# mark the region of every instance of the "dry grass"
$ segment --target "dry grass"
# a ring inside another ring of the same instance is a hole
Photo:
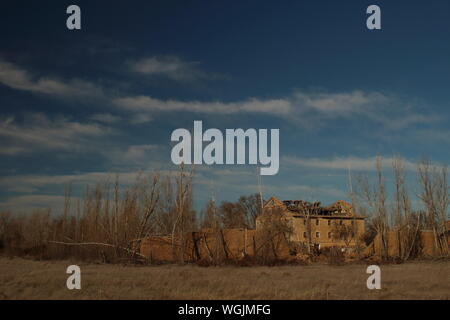
[[[204,268],[190,265],[138,266],[129,266],[80,263],[82,278],[82,289],[69,291],[65,285],[67,277],[65,271],[67,266],[75,263],[68,261],[35,261],[18,258],[0,258],[0,299],[450,299],[450,262],[417,262],[398,265],[382,265],[382,290],[367,290],[366,285],[366,265],[329,266],[323,265],[266,267],[239,267],[225,266]]]

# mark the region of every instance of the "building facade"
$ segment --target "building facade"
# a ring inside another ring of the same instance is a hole
[[[322,248],[335,246],[342,247],[351,247],[356,245],[365,231],[365,216],[356,215],[351,205],[344,201],[340,200],[326,207],[322,207],[318,201],[313,203],[300,200],[290,200],[282,201],[272,196],[265,204],[263,208],[263,214],[257,218],[256,225],[257,230],[263,228],[265,222],[276,214],[287,223],[291,230],[289,237],[291,241],[308,245],[312,245]]]

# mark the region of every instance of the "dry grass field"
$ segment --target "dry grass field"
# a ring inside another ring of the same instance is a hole
[[[170,265],[156,266],[129,266],[80,263],[82,289],[69,291],[66,287],[67,276],[65,272],[68,265],[77,263],[66,261],[36,261],[17,258],[0,258],[0,299],[450,299],[450,262],[418,262],[403,264],[381,265],[382,290],[367,290],[366,285],[366,266],[361,264],[338,266],[319,265],[266,267],[234,267],[230,266],[208,267]]]

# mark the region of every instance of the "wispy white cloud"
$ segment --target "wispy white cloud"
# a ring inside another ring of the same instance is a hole
[[[139,112],[139,113],[160,111],[167,112],[174,112],[178,111],[204,113],[213,114],[260,113],[280,115],[280,114],[287,115],[292,111],[292,105],[287,99],[275,99],[267,100],[251,99],[243,101],[227,103],[223,102],[209,102],[191,101],[167,100],[162,100],[146,96],[135,96],[131,97],[119,98],[114,100],[114,104],[120,108],[130,111]]]
[[[155,56],[151,57],[148,57],[133,61],[127,63],[131,71],[137,73],[150,77],[162,77],[177,81],[191,81],[205,79],[211,79],[224,77],[216,74],[204,72],[199,68],[200,64],[199,62],[187,62],[176,56]]]
[[[92,96],[102,96],[103,94],[102,89],[90,82],[78,79],[64,80],[53,77],[44,76],[42,77],[32,75],[30,72],[16,65],[6,61],[0,60],[0,83],[11,88],[25,91],[58,96],[79,96],[83,97]]]
[[[316,128],[338,118],[353,120],[358,118],[370,120],[392,130],[399,130],[419,124],[430,125],[440,121],[441,117],[430,114],[422,114],[413,110],[410,105],[403,103],[396,98],[375,92],[365,92],[357,90],[343,93],[307,92],[297,91],[287,97],[272,99],[262,99],[254,98],[232,102],[211,101],[207,102],[201,101],[184,101],[171,99],[165,100],[143,95],[118,98],[113,100],[113,104],[122,110],[135,113],[142,117],[145,113],[151,115],[157,112],[188,112],[206,114],[230,115],[247,113],[252,114],[271,115],[289,121],[294,121],[308,127],[313,123]]]
[[[110,113],[97,113],[90,116],[90,119],[99,122],[109,124],[111,124],[119,122],[121,119],[121,117],[114,115]]]
[[[345,118],[352,119],[357,117],[368,119],[391,130],[398,130],[417,125],[431,125],[442,120],[441,116],[417,112],[413,106],[397,97],[374,91],[355,90],[343,92],[309,91],[296,90],[290,95],[278,98],[261,99],[256,97],[229,102],[217,101],[199,101],[195,100],[187,101],[172,99],[165,100],[150,96],[138,95],[106,96],[102,87],[90,82],[77,79],[64,79],[48,76],[35,76],[30,72],[16,65],[6,61],[0,60],[0,83],[15,89],[57,96],[96,97],[102,97],[105,103],[114,105],[121,110],[129,113],[124,119],[131,124],[143,124],[154,120],[154,112],[191,112],[195,113],[228,115],[245,113],[252,114],[272,115],[290,121],[295,121],[307,126],[314,122],[314,127],[319,127],[328,121],[332,121],[337,118]],[[131,70],[135,72],[151,76],[163,76],[176,80],[203,77],[207,74],[198,69],[198,63],[184,61],[178,57],[170,56],[161,56],[141,59],[128,63]],[[98,122],[111,124],[119,122],[119,116],[108,113],[94,113],[90,119]]]
[[[319,92],[308,92],[296,91],[293,96],[293,99],[298,107],[304,111],[308,111],[313,110],[330,117],[358,113],[365,113],[368,107],[377,104],[384,104],[388,102],[390,98],[380,93],[374,92],[366,92],[359,90],[348,92],[335,93]]]
[[[294,92],[292,99],[293,106],[299,117],[306,119],[317,121],[318,123],[339,118],[344,119],[367,119],[381,125],[385,128],[391,130],[399,130],[414,126],[419,124],[424,125],[431,125],[443,120],[442,117],[430,113],[424,114],[417,111],[412,103],[393,95],[388,95],[374,91],[353,90],[348,92],[340,92],[336,93],[328,92],[306,92],[298,91]]]
[[[424,114],[416,113],[410,110],[405,110],[400,108],[397,110],[397,114],[390,114],[382,110],[378,112],[369,112],[368,117],[375,121],[384,125],[388,129],[395,130],[399,130],[411,127],[418,125],[425,125],[431,126],[443,121],[443,117],[441,116],[430,114]]]
[[[137,125],[144,124],[148,123],[153,121],[153,117],[149,114],[144,112],[141,113],[131,114],[128,120],[129,122],[129,123]]]
[[[25,121],[21,123],[16,122],[14,118],[9,117],[0,122],[0,137],[7,138],[7,142],[0,147],[0,153],[8,154],[8,152],[14,154],[22,152],[31,151],[37,148],[52,149],[61,149],[72,150],[78,147],[84,147],[88,145],[92,138],[97,138],[106,136],[115,132],[111,129],[100,125],[89,123],[82,123],[69,120],[64,117],[59,117],[52,119],[40,113],[29,113]]]
[[[150,162],[157,162],[156,157],[154,155],[155,152],[162,149],[162,146],[156,145],[144,144],[146,145],[132,145],[120,147],[113,147],[106,150],[99,151],[111,162],[116,165],[125,165],[129,167],[133,166],[148,167]]]
[[[109,113],[96,113],[90,116],[88,119],[101,123],[110,125],[114,125],[119,123],[126,124],[137,125],[146,124],[153,121],[153,117],[148,113],[143,112],[141,113],[129,113],[122,115],[116,115]]]

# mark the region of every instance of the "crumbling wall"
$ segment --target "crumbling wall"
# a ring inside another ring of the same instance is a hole
[[[264,255],[266,251],[270,251],[272,257],[279,259],[284,259],[288,258],[290,254],[290,250],[288,242],[283,235],[279,235],[269,238],[264,234],[253,229],[227,229],[221,230],[203,229],[202,231],[187,233],[184,238],[184,242],[182,245],[179,239],[172,240],[171,236],[163,237],[149,237],[141,241],[140,253],[153,261],[175,262],[179,259],[181,252],[184,252],[184,262],[208,261],[238,260],[248,256],[254,257]]]
[[[436,252],[436,247],[435,236],[433,231],[421,231],[420,233],[421,245],[422,255],[425,256],[432,256],[437,253]]]
[[[425,257],[434,255],[436,251],[436,247],[435,243],[434,234],[432,231],[423,230],[419,231],[420,245],[420,252],[419,256]],[[398,234],[396,230],[392,230],[387,233],[388,257],[396,257],[400,255],[400,247],[399,243]],[[367,256],[374,255],[378,256],[382,256],[382,240],[380,235],[378,234],[370,245],[366,249],[363,253]]]
[[[225,229],[223,230],[204,230],[192,233],[188,244],[192,253],[192,257],[191,260],[202,260],[217,261],[225,259],[232,259],[237,260],[242,258],[247,255],[253,255],[255,250],[256,238],[256,230],[240,229]]]
[[[148,237],[141,240],[140,249],[140,253],[146,257],[150,260],[161,261],[173,261],[172,242],[172,237],[162,237],[154,236],[152,237]],[[177,241],[177,246],[180,243]]]

